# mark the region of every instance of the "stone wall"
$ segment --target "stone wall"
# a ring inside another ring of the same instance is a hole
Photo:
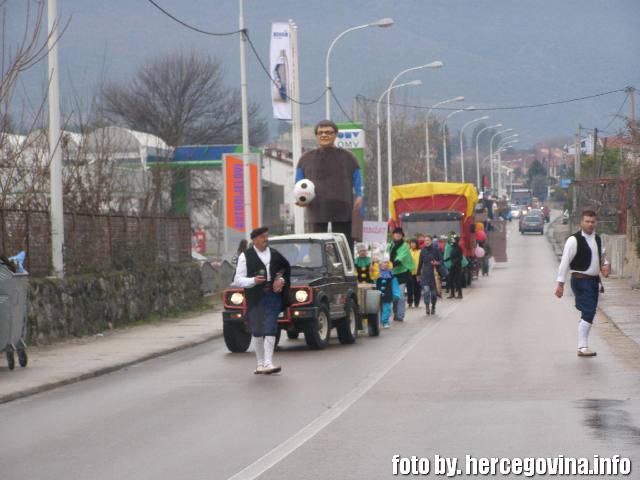
[[[147,318],[153,314],[163,315],[169,312],[194,308],[202,303],[200,268],[196,263],[159,265],[149,269],[136,272],[112,272],[101,275],[88,275],[70,276],[63,279],[31,278],[28,305],[29,343],[47,343],[59,339],[95,334],[113,327],[120,327]]]

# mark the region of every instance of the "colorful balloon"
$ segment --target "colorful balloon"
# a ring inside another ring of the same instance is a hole
[[[482,247],[478,246],[477,246],[474,251],[476,258],[483,258],[485,255],[485,251]]]
[[[486,239],[486,233],[482,230],[476,232],[476,240],[479,241],[485,241]]]
[[[475,225],[476,232],[479,231],[484,231],[484,224],[481,222],[477,222]]]

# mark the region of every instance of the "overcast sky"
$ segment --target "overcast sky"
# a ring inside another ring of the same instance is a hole
[[[268,62],[270,22],[292,19],[299,25],[299,45],[301,65],[301,99],[313,99],[323,90],[325,53],[333,38],[347,28],[391,16],[396,24],[387,29],[371,28],[354,32],[342,38],[331,56],[332,85],[342,104],[350,110],[354,95],[378,96],[383,88],[402,69],[436,60],[445,62],[444,69],[426,70],[404,77],[407,81],[420,78],[424,85],[407,89],[403,101],[420,106],[463,94],[471,106],[484,107],[534,104],[590,95],[634,85],[640,88],[640,1],[636,0],[303,0],[246,0],[246,25],[263,59]],[[73,89],[87,97],[105,76],[110,79],[127,78],[148,58],[176,51],[207,52],[223,59],[229,85],[239,85],[239,37],[209,37],[187,30],[160,13],[146,0],[57,0],[62,19],[72,18],[60,45],[62,95],[68,99]],[[607,126],[625,98],[624,92],[589,100],[543,108],[487,112],[491,123],[502,123],[520,132],[522,145],[529,145],[545,138],[573,134],[579,122],[589,128]],[[237,29],[238,0],[156,0],[160,5],[187,22],[205,30],[226,31]],[[269,82],[249,51],[249,96],[263,105],[264,116],[271,117]],[[26,0],[10,0],[6,3],[9,32],[5,42],[14,45],[23,23],[19,20]],[[34,101],[46,80],[45,63],[25,75],[23,91]],[[324,115],[324,101],[302,109],[304,123],[314,123]],[[450,126],[455,129],[478,114],[466,113],[453,118]],[[608,128],[613,132],[622,125],[616,120]],[[345,120],[334,105],[334,119]],[[272,135],[277,131],[272,121]],[[628,103],[622,112],[629,113]]]

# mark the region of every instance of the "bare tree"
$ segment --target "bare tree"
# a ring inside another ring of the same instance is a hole
[[[221,62],[216,58],[192,53],[186,54],[178,53],[153,59],[141,67],[131,80],[108,83],[101,91],[101,102],[107,118],[114,123],[138,130],[155,134],[173,146],[184,144],[206,144],[241,143],[241,131],[240,92],[236,89],[227,87],[224,82],[224,73]],[[267,131],[266,122],[261,118],[257,104],[250,104],[250,139],[255,146],[265,142]]]

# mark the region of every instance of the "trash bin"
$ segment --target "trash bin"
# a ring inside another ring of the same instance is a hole
[[[20,366],[26,367],[28,360],[25,341],[27,330],[27,309],[28,273],[13,273],[5,264],[0,264],[0,350],[6,352],[7,361],[9,369],[14,369],[16,352]]]

